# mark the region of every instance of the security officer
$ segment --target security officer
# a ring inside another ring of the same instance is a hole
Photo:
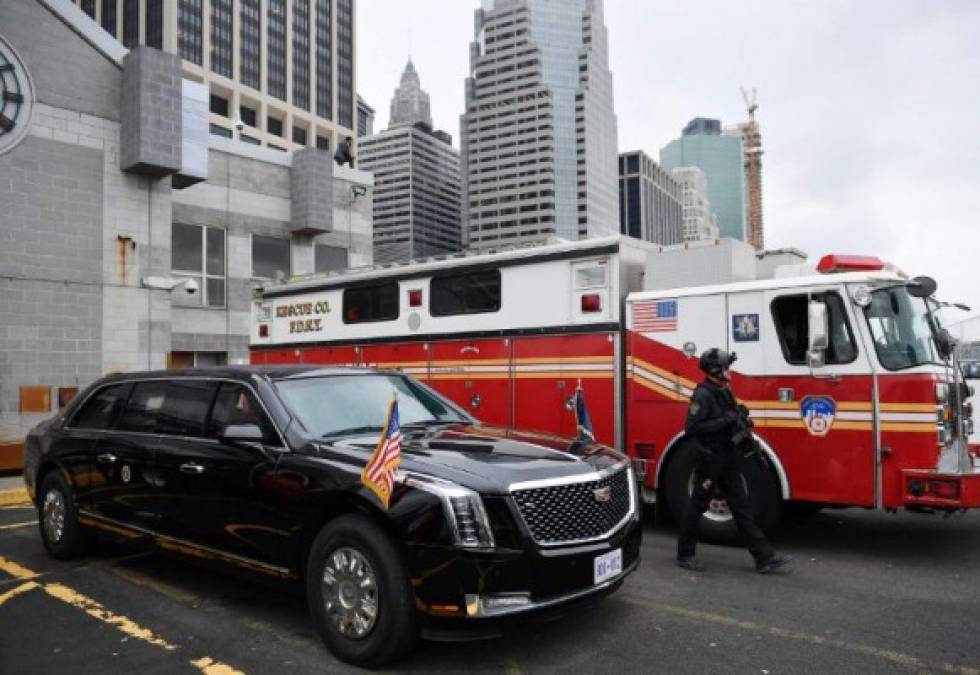
[[[741,537],[755,560],[758,573],[770,573],[786,565],[790,557],[775,553],[762,531],[754,521],[749,500],[741,476],[742,453],[738,447],[751,439],[752,424],[746,408],[737,403],[730,386],[730,369],[737,355],[713,347],[702,354],[698,364],[707,376],[696,388],[692,396],[685,427],[686,434],[697,442],[698,454],[693,493],[681,522],[677,556],[678,566],[693,571],[704,571],[704,567],[695,557],[699,523],[718,487],[725,497]]]

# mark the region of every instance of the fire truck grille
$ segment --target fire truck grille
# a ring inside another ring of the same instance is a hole
[[[631,505],[629,474],[624,468],[600,480],[519,490],[512,493],[522,517],[536,543],[544,545],[552,545],[601,538],[611,533],[630,513]]]

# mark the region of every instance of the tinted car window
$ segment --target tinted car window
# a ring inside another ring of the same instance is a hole
[[[156,431],[157,418],[164,405],[167,383],[162,381],[155,381],[136,384],[118,426],[119,430],[135,432],[152,433]]]
[[[84,405],[74,417],[70,426],[83,429],[107,429],[122,408],[126,401],[129,384],[118,384],[106,387],[95,393]]]
[[[199,437],[203,435],[205,423],[218,383],[192,380],[175,380],[167,384],[163,405],[157,416],[156,433],[183,436]]]
[[[219,438],[224,429],[228,426],[247,425],[257,425],[262,430],[264,443],[273,446],[281,446],[281,441],[275,429],[248,388],[241,385],[229,383],[222,383],[208,425],[207,436],[213,438]]]

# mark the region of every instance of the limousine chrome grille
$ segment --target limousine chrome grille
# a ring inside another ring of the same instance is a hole
[[[612,534],[632,515],[634,507],[629,472],[626,464],[615,468],[609,475],[601,475],[596,479],[576,482],[534,483],[533,487],[513,486],[511,492],[523,520],[536,543],[546,546],[585,542],[604,538]]]

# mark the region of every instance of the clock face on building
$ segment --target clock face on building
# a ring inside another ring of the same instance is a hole
[[[8,42],[0,35],[0,154],[14,147],[26,133],[34,101],[33,86],[24,64]]]

